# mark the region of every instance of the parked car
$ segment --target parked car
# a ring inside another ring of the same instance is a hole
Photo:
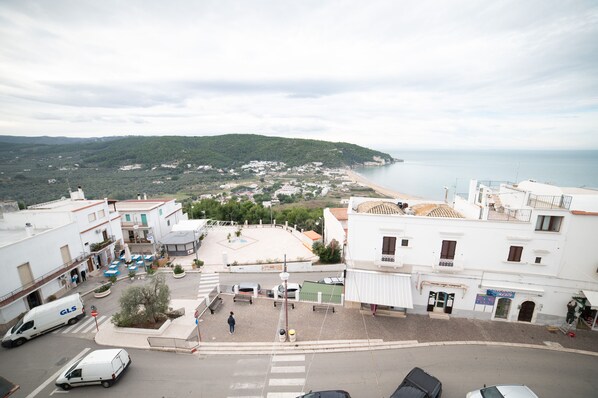
[[[467,393],[466,398],[538,398],[538,396],[528,387],[524,385],[495,385],[497,386],[484,387],[484,388]]]
[[[341,390],[328,390],[326,391],[319,391],[313,392],[311,391],[308,393],[296,398],[351,398],[348,392]]]
[[[119,348],[120,349],[111,349],[95,350],[80,360],[76,362],[66,370],[62,372],[54,384],[67,391],[73,387],[98,384],[108,388],[121,377],[124,372],[131,364],[131,359],[127,351]]]
[[[296,283],[287,283],[288,291],[288,298],[295,298],[297,293],[301,290],[301,285],[300,285]],[[269,297],[273,297],[275,296],[274,292],[278,292],[278,297],[280,298],[284,298],[285,294],[284,288],[284,284],[280,284],[273,287],[272,290],[268,291],[268,295]]]
[[[234,284],[232,290],[233,292],[237,292],[237,288],[238,289],[238,293],[243,294],[253,294],[255,289],[256,292],[259,292],[261,286],[259,283],[251,282],[241,282],[238,284]]]
[[[436,378],[430,375],[420,368],[415,367],[407,375],[397,389],[391,396],[390,398],[440,398],[442,391],[442,383]]]
[[[342,277],[326,277],[326,278],[319,280],[318,283],[320,283],[332,285],[340,285],[340,286],[344,285],[344,278]]]

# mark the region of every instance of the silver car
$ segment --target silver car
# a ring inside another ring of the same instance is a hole
[[[538,396],[528,387],[524,385],[497,385],[495,386],[485,387],[479,390],[477,390],[467,393],[466,398],[538,398]]]

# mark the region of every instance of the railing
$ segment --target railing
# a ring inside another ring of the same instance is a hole
[[[94,243],[90,245],[90,250],[92,253],[96,253],[100,251],[115,242],[115,236],[111,235],[112,236],[109,236],[107,240],[98,243]]]
[[[374,260],[374,263],[380,267],[382,266],[387,267],[392,267],[396,268],[404,266],[403,265],[403,261],[401,257],[394,254],[380,254],[379,257]]]
[[[489,210],[487,220],[497,221],[520,222],[529,222],[531,219],[532,211],[529,209],[505,209],[501,211]]]
[[[568,210],[570,208],[572,197],[563,195],[557,196],[542,195],[538,195],[530,194],[527,205],[535,208],[548,209],[564,209]]]
[[[509,185],[515,185],[517,184],[509,181],[503,181],[485,180],[481,180],[479,181],[478,182],[478,186],[483,185],[490,188],[499,188],[502,184]]]
[[[0,308],[11,302],[28,294],[36,289],[40,286],[56,278],[62,274],[69,271],[77,265],[89,258],[89,255],[82,253],[81,255],[67,263],[35,279],[31,282],[24,286],[19,287],[11,292],[0,297]]]
[[[441,267],[450,267],[450,268],[454,267],[454,259],[440,259],[438,263],[438,266]]]
[[[438,258],[433,268],[437,270],[450,272],[455,271],[459,271],[463,269],[463,264],[461,258],[449,259],[442,258]]]

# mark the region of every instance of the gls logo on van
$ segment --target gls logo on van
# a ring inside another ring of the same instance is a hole
[[[64,309],[60,311],[60,315],[65,315],[69,313],[75,312],[77,308],[76,306],[72,306],[71,308]]]

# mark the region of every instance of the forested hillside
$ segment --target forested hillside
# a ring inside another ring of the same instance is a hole
[[[378,160],[388,163],[394,161],[390,155],[352,144],[300,139],[292,139],[254,135],[233,134],[220,136],[198,137],[168,136],[160,137],[146,137],[134,136],[84,139],[55,138],[56,142],[49,137],[22,137],[0,136],[0,200],[19,200],[28,205],[67,196],[69,188],[74,189],[81,184],[89,198],[101,198],[106,197],[118,199],[133,198],[139,193],[147,193],[151,195],[174,195],[181,192],[193,196],[205,189],[206,184],[222,184],[231,179],[243,179],[237,174],[228,172],[233,169],[242,174],[239,167],[253,160],[283,162],[289,167],[298,166],[312,162],[321,162],[324,167],[337,167],[350,166]],[[198,166],[212,166],[210,171],[198,171]],[[124,166],[134,167],[125,171]]]

